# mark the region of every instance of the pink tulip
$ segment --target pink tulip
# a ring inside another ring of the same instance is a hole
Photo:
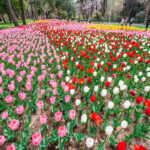
[[[13,101],[13,97],[11,96],[7,96],[5,99],[5,100],[7,103],[11,103]]]
[[[67,133],[67,128],[64,126],[60,126],[58,130],[58,133],[60,137],[64,137]]]
[[[0,87],[0,94],[3,94],[3,89],[4,88]]]
[[[17,113],[18,114],[22,114],[24,111],[24,107],[25,106],[21,105],[19,106],[18,106],[16,111]]]
[[[12,120],[11,120],[10,124],[7,126],[12,130],[17,130],[19,126],[19,120],[14,119]]]
[[[52,74],[49,76],[53,79],[54,78],[54,74]]]
[[[2,119],[4,120],[8,118],[8,111],[6,109],[2,114]]]
[[[49,83],[51,86],[53,84],[54,80],[50,80]]]
[[[7,146],[6,150],[16,150],[15,144],[13,142],[11,145]]]
[[[68,85],[65,85],[64,90],[66,92],[70,91],[69,90],[69,89]]]
[[[22,77],[20,76],[19,77],[18,75],[17,80],[19,83],[22,81]]]
[[[5,137],[0,135],[0,146],[4,144],[6,140]]]
[[[60,71],[61,67],[59,64],[57,67]]]
[[[36,104],[39,109],[43,109],[44,105],[43,101],[40,101]]]
[[[41,77],[43,76],[38,76],[38,81],[41,82],[43,78]]]
[[[45,89],[41,89],[41,93],[42,95],[45,94]]]
[[[45,69],[45,65],[41,65],[41,69]]]
[[[46,124],[47,122],[47,117],[44,112],[40,117],[40,123],[42,124]]]
[[[66,103],[70,101],[70,96],[68,95],[65,96],[65,101]]]
[[[31,82],[28,81],[26,85],[26,89],[27,91],[31,91],[32,90],[32,86]]]
[[[8,88],[10,91],[14,91],[15,87],[14,84],[10,84],[9,86],[8,84]]]
[[[23,76],[26,74],[26,71],[20,71],[20,75]]]
[[[62,112],[59,111],[55,113],[55,119],[56,121],[60,121],[62,118]]]
[[[53,91],[53,95],[56,95],[57,93],[57,89],[54,89]]]
[[[1,85],[3,81],[1,75],[0,78],[0,83]]]
[[[69,118],[72,120],[74,120],[76,112],[74,111],[76,110],[71,110],[69,114]]]
[[[55,97],[51,97],[50,99],[50,103],[53,104],[55,103]]]
[[[58,74],[59,78],[61,78],[63,74],[63,71],[59,71]]]
[[[37,146],[41,143],[42,139],[42,137],[41,133],[34,133],[36,134],[32,135],[32,141],[35,146]]]
[[[63,80],[61,83],[61,87],[64,87],[66,84]]]
[[[51,84],[53,88],[56,88],[57,87],[57,83],[55,82],[54,82]]]
[[[22,92],[19,92],[18,95],[22,101],[23,100],[26,98],[26,93]]]

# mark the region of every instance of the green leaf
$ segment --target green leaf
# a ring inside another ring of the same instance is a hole
[[[90,136],[96,135],[95,134],[97,130],[97,126],[95,127],[91,127],[90,125]]]
[[[116,129],[120,124],[117,119],[112,118],[114,119],[113,120],[114,128]]]
[[[108,120],[103,124],[102,129],[104,132],[107,125],[108,127],[109,121],[109,120]]]
[[[113,146],[115,146],[117,143],[113,137],[111,135],[110,137],[110,141]]]
[[[74,135],[77,141],[79,141],[79,142],[85,139],[86,137],[87,136],[80,133],[74,133]]]
[[[105,147],[106,140],[103,142],[99,145],[98,144],[97,150],[104,150],[104,145]]]
[[[64,138],[60,138],[59,141],[59,150],[63,150],[63,148],[65,144],[65,143],[67,140],[67,138],[63,137]]]

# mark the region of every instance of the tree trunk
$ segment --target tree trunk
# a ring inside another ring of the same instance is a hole
[[[6,4],[7,7],[10,15],[13,21],[15,26],[17,27],[19,25],[16,17],[11,5],[10,0],[5,0]]]
[[[10,24],[12,22],[11,18],[8,12],[7,14]]]
[[[144,24],[146,24],[146,22],[150,14],[150,1],[147,1],[147,3],[145,3],[145,10],[146,14],[145,17]]]
[[[12,20],[8,11],[6,7],[5,9],[6,13],[8,17],[10,24],[12,21]]]
[[[107,0],[102,0],[102,16],[104,19],[105,15],[105,14],[107,6]]]
[[[112,0],[111,0],[111,4],[110,11],[109,22],[111,21],[112,11]]]
[[[1,16],[4,23],[6,23],[6,21],[4,17],[2,12],[0,11]]]
[[[34,15],[33,7],[33,3],[31,3],[31,9],[32,19],[35,20]]]
[[[26,25],[25,17],[24,13],[23,2],[22,0],[19,0],[20,2],[21,15],[22,21],[23,21],[23,25]]]

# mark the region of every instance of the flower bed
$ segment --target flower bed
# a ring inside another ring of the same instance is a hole
[[[13,150],[36,149],[42,150],[47,149],[73,149],[122,150],[134,150],[146,149],[150,149],[149,144],[150,132],[150,123],[149,119],[150,113],[150,45],[149,32],[123,31],[85,28],[85,25],[89,26],[90,24],[81,23],[65,22],[54,20],[45,20],[17,28],[2,30],[0,33],[0,91],[0,111],[1,115],[0,122],[0,148],[9,150],[11,147]]]

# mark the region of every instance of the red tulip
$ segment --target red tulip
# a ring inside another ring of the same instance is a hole
[[[145,112],[146,115],[149,116],[150,116],[150,108],[147,108]]]
[[[127,146],[126,142],[119,142],[117,146],[117,150],[124,150],[128,147]]]
[[[139,96],[136,98],[136,102],[139,103],[141,103],[143,101],[143,97]]]
[[[109,87],[110,83],[109,81],[106,81],[105,85],[107,86],[105,87]]]
[[[92,95],[90,100],[91,102],[95,102],[96,98],[96,96],[94,95]]]

